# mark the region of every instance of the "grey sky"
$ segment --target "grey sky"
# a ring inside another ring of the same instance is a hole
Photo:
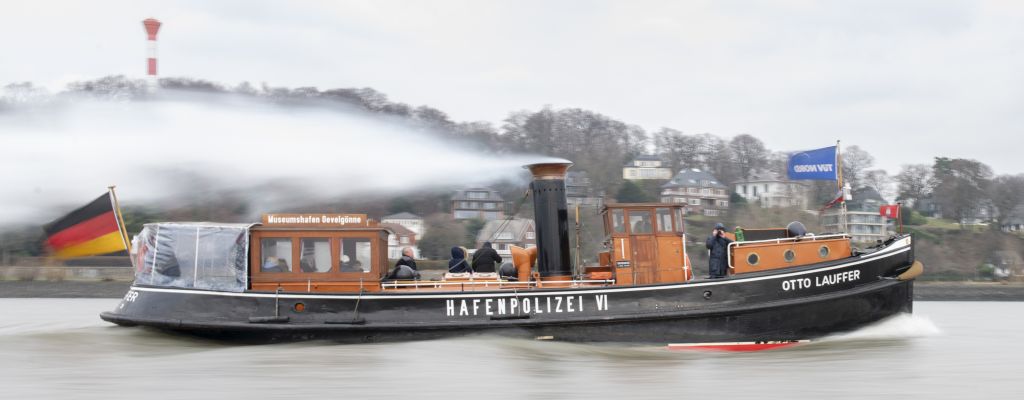
[[[307,1],[271,2],[237,1],[97,1],[90,2],[33,0],[0,4],[0,83],[31,81],[59,89],[67,81],[117,74],[140,76],[144,73],[145,38],[140,21],[152,15],[166,23],[160,33],[160,75],[202,78],[232,84],[245,80],[283,86],[374,87],[398,101],[439,107],[457,120],[485,120],[499,123],[510,111],[544,106],[587,108],[653,131],[665,125],[689,133],[710,132],[723,137],[747,132],[763,139],[771,149],[784,151],[826,146],[840,138],[845,145],[859,145],[875,156],[878,164],[893,173],[904,163],[928,163],[936,155],[984,160],[999,173],[1024,173],[1024,163],[1017,157],[1024,145],[1024,2],[940,1],[782,1],[760,2],[704,1]]]

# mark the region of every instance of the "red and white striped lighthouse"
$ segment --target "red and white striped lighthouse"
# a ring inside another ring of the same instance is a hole
[[[150,80],[151,84],[155,86],[157,77],[157,34],[161,25],[161,22],[153,18],[149,18],[142,21],[147,34],[147,76]]]

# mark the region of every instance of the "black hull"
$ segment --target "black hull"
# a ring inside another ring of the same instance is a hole
[[[699,281],[682,284],[627,287],[543,289],[512,293],[505,291],[479,292],[415,292],[354,295],[229,293],[134,286],[116,310],[100,314],[104,320],[127,326],[139,325],[219,339],[244,342],[327,340],[350,343],[431,339],[464,335],[487,334],[569,341],[670,343],[772,341],[811,339],[833,333],[853,330],[893,315],[912,312],[913,282],[895,279],[913,263],[913,247],[907,236],[874,253],[831,263],[711,281]],[[304,312],[295,311],[296,303],[303,303]]]

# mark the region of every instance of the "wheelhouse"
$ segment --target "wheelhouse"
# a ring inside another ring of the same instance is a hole
[[[685,212],[683,205],[659,203],[609,203],[602,210],[605,226],[607,251],[599,257],[603,266],[612,272],[617,284],[626,285],[682,282],[691,279],[693,275],[684,245],[685,226],[683,216]]]

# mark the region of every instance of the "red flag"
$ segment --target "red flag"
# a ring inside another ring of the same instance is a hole
[[[888,218],[893,219],[899,219],[899,212],[900,204],[895,204],[893,205],[882,205],[879,210],[879,214]]]
[[[844,192],[840,189],[836,194],[835,198],[829,202],[822,208],[818,211],[823,211],[844,200]]]

